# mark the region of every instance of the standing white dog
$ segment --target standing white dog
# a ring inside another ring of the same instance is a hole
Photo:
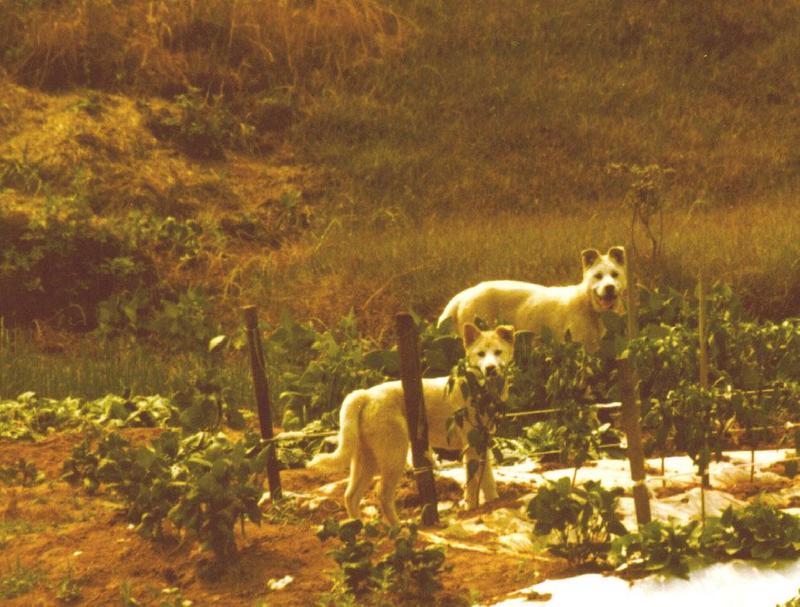
[[[611,310],[619,314],[624,313],[623,295],[627,286],[624,247],[614,246],[604,256],[596,249],[582,250],[583,281],[576,285],[549,287],[524,282],[504,280],[482,282],[455,295],[446,306],[439,319],[439,325],[449,318],[453,318],[456,329],[461,335],[466,324],[479,318],[487,322],[510,322],[516,329],[538,332],[545,326],[550,327],[558,338],[563,338],[568,329],[573,340],[583,343],[588,351],[597,351],[604,331],[600,312]]]
[[[340,429],[337,449],[332,454],[318,454],[308,466],[331,470],[343,470],[349,465],[350,475],[345,494],[345,505],[349,517],[359,518],[359,505],[375,474],[380,474],[379,499],[383,515],[391,525],[400,524],[394,502],[395,490],[405,468],[410,443],[406,419],[403,389],[400,381],[391,381],[363,390],[355,390],[344,399],[340,413]],[[448,418],[467,404],[458,385],[448,391],[449,377],[423,378],[423,391],[428,428],[429,447],[464,451],[464,462],[468,469],[465,499],[468,507],[477,508],[480,489],[486,501],[497,499],[497,494],[489,453],[484,469],[470,478],[468,461],[478,461],[478,453],[468,447],[466,436],[471,427],[467,421],[462,428],[454,424],[448,433]],[[477,368],[485,376],[500,374],[513,359],[514,329],[509,326],[500,326],[490,331],[480,331],[474,324],[466,323],[464,327],[464,343],[469,365]]]

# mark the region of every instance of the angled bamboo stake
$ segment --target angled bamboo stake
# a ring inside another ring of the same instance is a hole
[[[633,483],[633,494],[638,525],[647,524],[652,519],[646,483],[646,478],[641,431],[641,405],[638,395],[635,372],[628,357],[617,359],[619,374],[619,386],[622,405],[621,419],[627,438],[627,451]],[[638,334],[637,310],[638,304],[633,258],[630,252],[626,252],[626,268],[628,285],[626,306],[627,310],[627,331],[629,340],[634,339]]]

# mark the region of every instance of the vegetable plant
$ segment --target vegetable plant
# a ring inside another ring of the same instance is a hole
[[[619,536],[627,533],[617,512],[617,501],[622,492],[622,488],[606,489],[597,481],[589,481],[577,487],[573,486],[569,478],[564,477],[539,488],[527,506],[527,515],[535,522],[534,533],[538,535],[555,534],[555,540],[547,546],[554,555],[566,558],[573,565],[591,563],[604,564],[611,544],[612,536]]]

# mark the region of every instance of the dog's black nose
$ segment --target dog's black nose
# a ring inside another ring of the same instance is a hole
[[[614,285],[608,285],[604,286],[603,292],[603,296],[606,297],[613,297],[615,294],[615,289]]]
[[[497,375],[497,367],[494,365],[489,365],[485,367],[485,372],[487,376],[493,376]]]

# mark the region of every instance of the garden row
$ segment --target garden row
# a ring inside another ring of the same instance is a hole
[[[701,465],[733,438],[733,429],[740,429],[752,445],[770,436],[759,427],[797,418],[800,353],[800,324],[794,321],[760,324],[742,320],[730,290],[720,287],[711,295],[708,338],[711,382],[708,389],[697,388],[697,319],[693,300],[674,292],[642,292],[640,312],[641,334],[628,342],[616,317],[607,317],[609,332],[599,356],[589,355],[579,344],[550,335],[518,334],[507,412],[551,410],[539,424],[527,424],[524,417],[509,417],[500,425],[494,456],[502,461],[552,447],[565,464],[579,465],[595,455],[608,430],[591,402],[616,399],[616,358],[626,356],[633,360],[639,375],[645,426],[650,432],[650,448],[657,452],[686,451]],[[250,432],[234,439],[221,432],[226,424],[238,433],[246,425],[242,414],[229,403],[218,372],[227,348],[233,348],[240,340],[215,338],[196,382],[171,398],[108,397],[87,403],[77,399],[56,401],[28,394],[0,403],[0,437],[15,439],[37,438],[64,427],[94,427],[64,466],[64,478],[94,492],[104,485],[122,500],[130,520],[149,536],[160,537],[165,521],[214,551],[220,563],[236,551],[234,529],[237,522],[260,520],[259,500],[270,444]],[[399,361],[397,350],[380,348],[359,335],[353,316],[344,318],[335,330],[319,332],[309,323],[285,321],[271,332],[264,350],[273,399],[285,429],[302,429],[301,439],[276,444],[278,457],[285,466],[300,466],[322,446],[320,436],[302,438],[334,427],[340,402],[347,392],[398,375]],[[458,337],[419,320],[422,366],[427,376],[449,374],[464,354]],[[125,425],[162,426],[166,429],[146,445],[137,445],[106,429]],[[694,530],[671,530],[656,522],[651,532],[660,538],[688,537]],[[37,476],[23,463],[6,471],[8,478],[28,482]],[[584,507],[558,506],[592,527]],[[625,543],[627,553],[634,553],[647,536]],[[561,501],[574,500],[574,491],[589,491],[568,485]],[[605,497],[605,512],[616,511]],[[532,515],[537,521],[547,519],[541,513]],[[792,547],[799,540],[790,532]]]

